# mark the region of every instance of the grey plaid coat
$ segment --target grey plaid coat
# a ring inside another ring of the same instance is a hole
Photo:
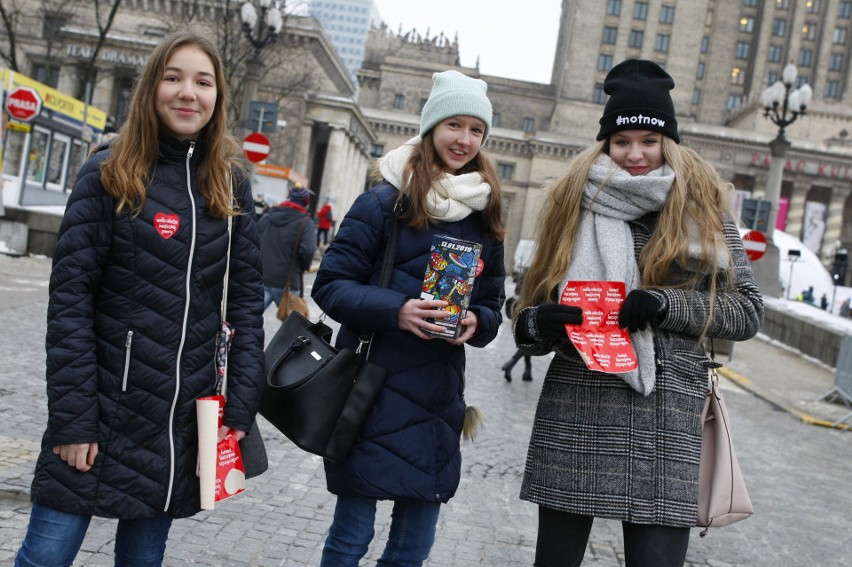
[[[658,291],[666,306],[664,317],[655,329],[656,386],[647,398],[636,392],[618,377],[588,370],[575,352],[558,351],[546,374],[535,417],[520,498],[540,505],[576,514],[617,519],[634,523],[686,527],[695,525],[697,513],[697,489],[701,434],[700,416],[708,380],[707,357],[698,339],[709,314],[709,295],[706,291],[666,288]],[[731,220],[725,224],[725,233],[735,266],[735,290],[717,293],[713,321],[706,336],[732,340],[746,340],[757,334],[763,319],[763,304],[736,226]],[[657,216],[649,216],[631,224],[637,257],[648,240]],[[550,344],[535,343],[518,347],[533,356],[549,353]]]

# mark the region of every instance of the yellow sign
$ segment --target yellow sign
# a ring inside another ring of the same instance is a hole
[[[87,124],[101,133],[105,129],[107,113],[91,105],[86,106],[84,102],[69,96],[55,89],[23,75],[6,69],[1,69],[0,76],[3,85],[7,90],[11,90],[18,86],[24,86],[29,87],[37,91],[43,100],[43,107],[71,118],[82,123],[85,115]]]
[[[22,123],[13,121],[10,121],[7,125],[7,129],[9,130],[26,133],[31,131],[31,125],[26,123]]]

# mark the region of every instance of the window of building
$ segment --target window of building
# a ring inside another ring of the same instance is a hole
[[[830,71],[843,71],[843,54],[839,53],[834,53],[829,56],[829,64],[828,66]]]
[[[772,85],[779,80],[780,80],[780,76],[778,71],[773,70],[768,72],[768,85]]]
[[[648,2],[636,2],[634,5],[633,18],[637,20],[646,20],[648,13]]]
[[[739,107],[741,103],[742,99],[742,95],[736,94],[730,94],[727,101],[726,108],[731,111]]]
[[[742,68],[734,67],[731,72],[731,85],[742,85],[744,82],[745,74]]]
[[[825,84],[824,93],[824,98],[832,98],[836,99],[839,98],[839,84],[837,80],[827,80]]]
[[[703,36],[701,41],[700,52],[703,53],[707,53],[709,50],[710,41],[708,36]]]
[[[789,9],[789,0],[775,0],[776,6],[777,9],[781,10],[785,10]]]
[[[54,41],[60,38],[60,31],[62,27],[64,27],[67,22],[67,17],[62,15],[52,14],[45,14],[43,21],[43,38],[49,38]]]
[[[384,144],[372,144],[370,154],[371,157],[378,158],[384,156]]]
[[[810,67],[812,63],[813,51],[809,49],[802,49],[799,53],[798,65],[804,67]]]
[[[767,60],[770,62],[780,62],[782,59],[783,48],[778,45],[771,44],[768,49],[767,56]]]
[[[701,91],[699,88],[695,88],[693,92],[692,100],[692,104],[696,105],[700,103],[701,97]]]
[[[605,104],[607,97],[606,93],[604,91],[602,83],[596,83],[594,87],[592,98],[592,102],[599,104]]]
[[[786,34],[787,20],[782,18],[776,18],[773,23],[772,30],[772,35],[780,37],[784,37]]]
[[[660,18],[660,23],[672,24],[674,19],[675,10],[675,6],[668,6],[664,5],[661,7]]]
[[[836,45],[846,45],[847,27],[841,26],[837,26],[832,35],[832,43]]]
[[[603,28],[602,41],[603,44],[615,44],[617,39],[617,27],[606,26]]]
[[[423,109],[428,99],[426,98],[422,98],[420,99],[419,108],[419,114],[422,114]]]
[[[398,109],[403,109],[405,105],[405,95],[401,94],[395,94],[393,105],[393,108]]]
[[[522,120],[522,130],[525,132],[534,132],[535,128],[535,123],[534,118],[530,117],[524,117]]]
[[[514,176],[515,169],[515,165],[511,163],[502,163],[498,162],[497,166],[498,172],[499,177],[504,180],[512,180]]]
[[[615,16],[619,16],[621,10],[622,4],[622,0],[608,0],[607,5],[607,15]]]
[[[743,32],[752,33],[754,30],[755,22],[755,18],[752,16],[743,16],[740,20],[740,31]]]
[[[45,63],[34,62],[32,66],[32,70],[31,77],[38,81],[54,88],[58,86],[60,71],[60,65],[51,65],[49,66]]]
[[[606,72],[612,68],[613,62],[613,55],[601,54],[598,57],[597,66],[597,70]]]
[[[643,41],[644,37],[644,32],[641,30],[631,30],[628,40],[628,47],[633,48],[642,48]]]
[[[703,62],[699,62],[696,69],[696,79],[702,79],[704,78],[705,70],[705,63]]]
[[[816,36],[817,24],[814,22],[806,22],[802,28],[802,34],[804,39],[809,40],[815,40]]]
[[[501,118],[499,113],[495,112],[492,115],[492,127],[499,127],[500,125],[500,120]]]
[[[744,0],[743,2],[744,6],[751,7],[756,7],[757,5],[757,0]]]
[[[852,1],[840,1],[838,9],[838,17],[843,18],[848,18],[852,17]]]
[[[805,6],[808,13],[816,14],[820,12],[820,4],[821,4],[820,0],[808,0],[805,2]]]
[[[655,51],[662,52],[668,52],[669,48],[670,40],[671,36],[668,34],[657,34],[655,41]]]
[[[749,59],[750,44],[747,42],[737,42],[736,47],[736,51],[735,51],[737,59]]]

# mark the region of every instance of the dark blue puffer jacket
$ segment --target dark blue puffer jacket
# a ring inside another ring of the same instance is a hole
[[[343,324],[336,345],[354,347],[360,333],[375,333],[369,360],[389,370],[387,381],[349,457],[341,466],[325,461],[328,488],[332,493],[380,499],[411,499],[445,503],[454,495],[459,483],[461,465],[460,440],[465,404],[464,397],[465,349],[440,339],[422,340],[398,327],[398,311],[408,299],[419,298],[434,234],[444,234],[483,244],[484,270],[477,276],[469,309],[479,316],[479,333],[466,344],[481,348],[494,339],[502,321],[500,309],[504,300],[505,273],[502,242],[490,240],[483,232],[481,215],[477,212],[460,221],[432,226],[427,230],[415,230],[400,222],[400,240],[388,289],[377,288],[397,190],[387,182],[359,196],[343,220],[332,244],[324,255],[312,291],[313,298],[328,315]]]
[[[109,150],[97,153],[81,168],[60,229],[51,273],[47,337],[47,387],[49,416],[32,487],[33,501],[71,513],[124,518],[142,518],[164,513],[183,518],[199,511],[199,483],[196,475],[197,443],[195,399],[214,393],[214,339],[219,323],[227,245],[227,220],[211,217],[197,185],[196,172],[204,150],[200,145],[190,153],[190,143],[162,139],[160,153],[141,215],[114,214],[115,201],[103,190],[99,167]],[[261,267],[253,201],[247,182],[236,189],[240,208],[250,213],[234,218],[227,317],[237,330],[231,352],[226,425],[248,431],[258,406],[263,384],[263,337]],[[64,462],[50,450],[54,445],[99,442],[99,452],[92,470],[83,474]]]

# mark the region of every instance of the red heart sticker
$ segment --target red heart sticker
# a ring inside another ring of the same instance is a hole
[[[474,276],[477,277],[480,275],[484,268],[484,262],[481,258],[477,260],[477,265]]]
[[[174,214],[167,214],[159,212],[154,217],[154,226],[157,231],[163,238],[167,239],[174,235],[179,230],[180,222],[178,215]]]

